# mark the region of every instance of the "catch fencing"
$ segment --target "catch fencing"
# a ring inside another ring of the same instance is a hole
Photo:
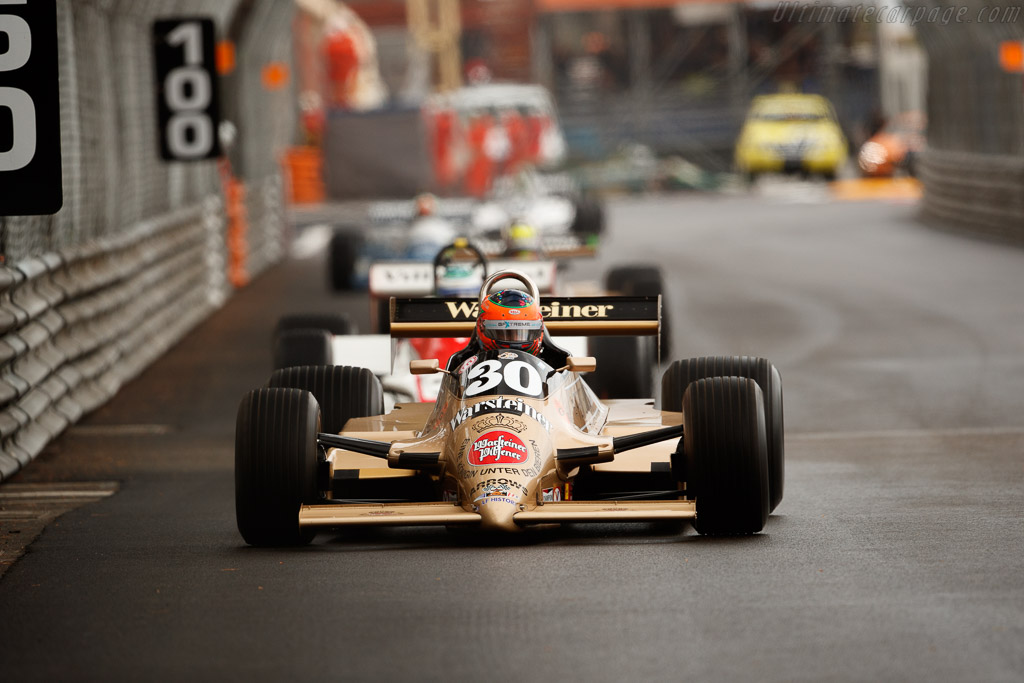
[[[999,49],[1002,41],[1024,41],[1024,12],[1018,0],[969,0],[955,3],[914,0],[912,7],[925,9],[938,19],[915,24],[918,38],[928,54],[928,147],[917,166],[924,186],[924,214],[958,229],[1024,243],[1024,74],[1004,72],[999,62]]]
[[[271,62],[287,75],[290,65],[292,3],[275,0],[57,0],[64,207],[54,216],[0,217],[0,481],[13,475],[70,425],[108,399],[224,301],[231,291],[281,257],[285,224],[277,153],[291,143],[294,132],[294,96],[289,87],[267,89],[262,71]],[[151,33],[153,19],[178,16],[207,16],[214,19],[220,37],[232,38],[238,47],[237,70],[222,81],[222,96],[237,134],[228,146],[229,160],[166,164],[159,156]]]

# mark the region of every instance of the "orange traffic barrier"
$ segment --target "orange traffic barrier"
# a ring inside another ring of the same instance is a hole
[[[220,168],[225,198],[225,212],[227,220],[227,227],[225,240],[227,252],[227,278],[236,289],[245,286],[250,279],[247,269],[248,249],[248,219],[246,201],[247,190],[244,183],[234,177],[228,164],[224,162]]]
[[[325,187],[322,174],[323,162],[322,152],[319,148],[310,146],[290,147],[285,153],[283,159],[284,170],[288,185],[288,194],[290,202],[298,204],[323,202],[325,198]]]
[[[1024,41],[1015,40],[1013,41],[1005,41],[1000,44],[999,53],[999,59],[1002,69],[1009,73],[1024,73]]]

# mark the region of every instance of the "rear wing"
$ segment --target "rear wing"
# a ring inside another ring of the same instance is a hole
[[[548,331],[553,335],[587,336],[620,335],[638,336],[659,334],[661,321],[661,296],[545,297],[541,296],[540,307]],[[393,338],[424,337],[455,337],[470,336],[475,326],[479,306],[475,298],[390,298],[390,331]]]
[[[435,289],[435,266],[430,262],[396,261],[394,262],[377,262],[370,265],[369,278],[370,296],[377,298],[385,298],[391,296],[425,296],[433,294]],[[496,260],[488,262],[486,276],[502,270],[514,269],[528,276],[537,286],[540,291],[550,291],[554,288],[556,279],[556,263],[552,261],[533,261]]]

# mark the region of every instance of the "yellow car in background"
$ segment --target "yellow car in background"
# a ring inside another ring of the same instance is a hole
[[[838,123],[832,106],[827,99],[819,95],[803,94],[761,95],[754,98],[736,146],[735,159],[736,169],[752,180],[760,173],[780,172],[824,175],[828,179],[834,179],[839,169],[847,161],[848,145]]]

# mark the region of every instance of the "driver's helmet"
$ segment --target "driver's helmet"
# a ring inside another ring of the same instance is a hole
[[[526,292],[515,289],[506,289],[490,294],[482,303],[477,320],[476,331],[481,345],[485,350],[512,349],[525,351],[535,355],[539,354],[544,330],[543,319],[537,302]]]
[[[434,214],[436,210],[436,197],[430,193],[422,193],[415,198],[415,215],[418,217],[429,216]]]
[[[483,281],[482,269],[471,263],[463,262],[459,263],[450,263],[444,266],[444,271],[437,279],[437,295],[444,297],[473,297],[478,293]]]
[[[508,252],[514,253],[523,252],[535,252],[540,250],[541,242],[539,233],[534,227],[525,221],[521,220],[516,220],[503,230],[503,235]]]

